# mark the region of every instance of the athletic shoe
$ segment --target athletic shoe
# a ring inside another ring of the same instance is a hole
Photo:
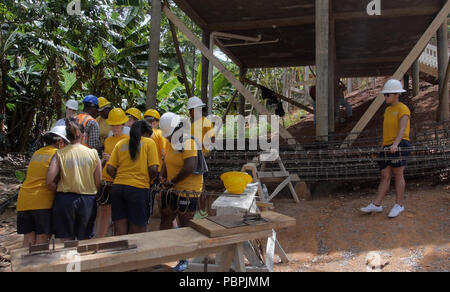
[[[360,209],[360,211],[364,212],[365,213],[369,213],[376,212],[378,213],[383,212],[383,207],[381,206],[378,207],[372,203],[367,206]]]
[[[179,262],[173,269],[174,272],[181,272],[185,271],[188,265],[188,260],[180,260]]]
[[[398,217],[396,216],[401,215],[399,214],[405,210],[405,208],[404,207],[397,204],[395,204],[393,208],[391,210],[388,216],[389,218],[393,218]]]

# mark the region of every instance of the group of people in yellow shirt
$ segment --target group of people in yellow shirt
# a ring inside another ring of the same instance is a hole
[[[192,97],[188,103],[192,121],[191,134],[181,139],[176,133],[185,126],[180,116],[169,112],[161,116],[156,110],[151,109],[142,114],[137,108],[130,108],[126,112],[119,108],[112,108],[109,101],[99,100],[99,109],[100,115],[96,120],[99,131],[99,138],[103,144],[101,153],[89,145],[90,137],[86,138],[86,120],[92,121],[90,117],[83,117],[81,124],[78,116],[67,116],[60,124],[44,135],[45,146],[34,153],[30,162],[26,179],[20,190],[17,207],[17,225],[19,234],[24,234],[24,246],[46,243],[52,235],[62,240],[80,240],[106,236],[112,218],[114,225],[114,235],[145,232],[151,215],[154,196],[151,192],[152,183],[160,183],[168,190],[201,192],[203,188],[203,173],[196,173],[198,157],[207,151],[203,143],[205,136],[214,141],[213,125],[200,114],[204,105],[198,97]],[[194,215],[197,210],[198,196],[189,197],[179,192],[166,191],[161,199],[161,229],[172,228],[174,220],[178,216],[178,225],[184,227]],[[182,145],[181,150],[174,146],[179,141]]]

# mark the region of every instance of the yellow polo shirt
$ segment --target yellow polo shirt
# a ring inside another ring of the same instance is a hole
[[[168,142],[168,141],[164,136],[163,138],[162,131],[159,129],[153,129],[153,134],[151,138],[152,139],[153,139],[156,144],[158,152],[159,166],[158,171],[160,171],[162,166],[163,160],[164,155],[165,157],[166,151],[166,145]]]
[[[167,173],[167,179],[170,180],[179,174],[184,165],[184,160],[191,157],[197,157],[197,145],[193,139],[190,139],[184,142],[184,148],[193,150],[184,150],[183,152],[179,152],[173,149],[172,145],[168,143],[167,149],[167,153],[165,158],[165,162]],[[190,191],[201,192],[203,187],[203,176],[199,175],[191,174],[185,179],[177,183],[174,187],[175,190],[184,191]]]
[[[40,149],[35,152],[32,157],[28,167],[26,179],[20,189],[18,196],[17,207],[17,211],[42,210],[52,208],[54,199],[55,193],[49,189],[46,184],[46,177],[50,162],[52,158],[58,149],[52,146],[48,146]]]
[[[135,161],[132,160],[129,153],[129,144],[130,138],[126,138],[119,141],[115,147],[107,164],[109,164],[117,169],[117,173],[113,183],[115,184],[125,185],[147,190],[150,186],[150,180],[148,170],[149,167],[155,165],[159,167],[159,163],[157,147],[154,141],[149,138],[141,137],[140,149]]]
[[[115,137],[117,136],[112,136],[108,137],[105,141],[104,148],[104,153],[111,155],[117,143],[123,139],[127,138],[130,136],[123,134],[122,135]],[[106,170],[106,163],[104,169],[103,167],[102,176],[102,180],[105,181],[109,182],[113,182],[113,178],[110,177]]]
[[[400,128],[400,120],[403,116],[407,115],[409,118],[407,126],[404,134],[402,139],[410,141],[409,135],[410,133],[410,118],[411,114],[409,109],[406,105],[402,103],[397,104],[392,106],[388,106],[385,111],[384,115],[383,130],[383,146],[392,145],[394,142],[399,132]]]

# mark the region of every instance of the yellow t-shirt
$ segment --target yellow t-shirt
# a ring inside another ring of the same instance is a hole
[[[108,135],[111,130],[111,129],[110,125],[106,122],[106,119],[105,119],[100,116],[99,115],[96,120],[99,126],[99,136],[101,144],[104,145],[105,140],[108,138]]]
[[[399,132],[400,128],[400,119],[406,115],[410,117],[411,115],[410,111],[406,105],[402,103],[397,104],[392,106],[387,107],[384,114],[383,133],[383,146],[392,145],[394,142]],[[405,131],[404,135],[402,139],[410,141],[409,135],[410,133],[410,118],[409,119]]]
[[[195,137],[201,144],[202,142],[202,152],[205,153],[209,151],[204,147],[204,143],[207,138],[209,138],[209,142],[215,135],[213,129],[214,129],[213,124],[205,117],[200,118],[202,119],[198,119],[191,124],[191,135]]]
[[[130,136],[123,134],[117,137],[115,136],[108,137],[105,141],[104,148],[104,153],[111,155],[117,143],[123,139],[127,138]],[[109,182],[113,182],[113,178],[109,176],[109,175],[106,170],[106,163],[104,169],[103,167],[102,176],[102,180],[105,181]]]
[[[159,165],[158,171],[160,171],[162,166],[163,158],[165,156],[166,152],[166,145],[168,142],[168,140],[164,137],[162,135],[162,131],[159,129],[153,129],[153,134],[151,138],[153,139],[156,144],[158,152]]]
[[[17,211],[42,210],[52,208],[54,199],[54,192],[49,189],[46,184],[46,177],[51,159],[58,149],[52,146],[48,146],[40,149],[35,152],[32,157],[28,167],[26,179],[21,187],[18,196],[17,207]]]
[[[150,180],[148,170],[149,167],[155,165],[159,166],[157,146],[153,140],[149,138],[141,137],[140,149],[135,161],[131,160],[129,152],[129,144],[130,138],[122,139],[115,147],[107,164],[109,164],[117,169],[117,173],[113,183],[116,184],[131,186],[142,189],[148,189],[150,186]]]
[[[94,174],[99,160],[97,151],[80,144],[71,144],[56,152],[56,154],[59,160],[60,172],[60,179],[57,188],[57,192],[69,192],[84,195],[95,195],[98,191],[95,183]]]
[[[197,152],[198,147],[193,139],[190,139],[184,142],[184,149],[194,149],[192,150],[185,150],[182,152],[175,151],[171,145],[172,144],[168,144],[167,149],[167,153],[165,158],[165,162],[167,173],[167,179],[170,180],[179,174],[184,165],[184,160],[191,157],[197,157]],[[203,176],[199,175],[191,174],[185,179],[181,181],[174,185],[174,189],[180,191],[190,191],[201,192],[203,187]]]

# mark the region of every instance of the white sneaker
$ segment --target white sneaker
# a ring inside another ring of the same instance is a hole
[[[364,212],[365,213],[370,213],[375,212],[379,213],[383,212],[383,207],[381,206],[378,207],[372,203],[367,206],[360,209],[360,211]]]
[[[395,204],[393,208],[391,210],[388,216],[389,218],[393,218],[398,217],[396,216],[401,215],[399,214],[405,210],[405,208],[404,207],[397,204]]]

